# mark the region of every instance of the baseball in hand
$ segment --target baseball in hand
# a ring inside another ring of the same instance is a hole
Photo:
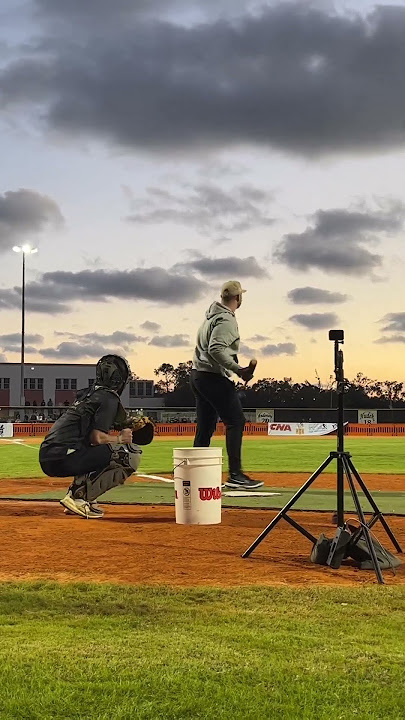
[[[252,358],[249,363],[249,367],[252,373],[255,369],[257,365],[257,360],[256,358]]]

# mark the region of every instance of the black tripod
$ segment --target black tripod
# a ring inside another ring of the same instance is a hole
[[[337,451],[330,452],[329,456],[301,487],[243,554],[243,558],[248,557],[277,524],[283,518],[294,528],[315,544],[316,539],[309,531],[288,515],[288,511],[293,507],[298,500],[333,460],[337,459],[337,527],[344,528],[344,478],[346,477],[361,526],[358,538],[363,536],[370,554],[375,572],[379,583],[384,583],[382,574],[370,533],[370,530],[379,519],[397,552],[401,553],[402,549],[387,522],[354,465],[350,453],[344,451],[344,388],[343,351],[339,348],[339,344],[344,342],[344,334],[342,330],[329,331],[329,339],[334,341],[335,361],[335,374],[337,383],[338,403]],[[373,511],[371,519],[366,522],[355,484],[355,479],[367,499]]]

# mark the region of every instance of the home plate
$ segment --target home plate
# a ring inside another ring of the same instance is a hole
[[[223,496],[228,497],[265,497],[281,495],[281,493],[273,492],[264,492],[244,491],[246,492],[236,490],[234,491],[227,491],[222,493]]]

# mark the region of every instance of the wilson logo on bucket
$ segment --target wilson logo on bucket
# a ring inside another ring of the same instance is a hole
[[[222,493],[220,487],[212,488],[206,487],[198,488],[200,500],[205,501],[213,500],[217,500],[221,499]]]

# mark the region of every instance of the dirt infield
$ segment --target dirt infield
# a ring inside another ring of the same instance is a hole
[[[212,526],[182,526],[174,524],[174,507],[150,506],[109,506],[103,520],[88,521],[64,514],[58,503],[5,501],[0,503],[0,533],[2,549],[0,556],[0,580],[51,579],[62,581],[89,581],[136,584],[168,584],[177,586],[308,585],[355,585],[376,583],[374,573],[346,565],[339,570],[314,565],[309,562],[311,543],[284,522],[266,538],[249,559],[241,559],[241,554],[275,515],[274,511],[224,509],[222,524]],[[333,535],[330,515],[317,513],[293,513],[295,517],[316,536],[323,532]],[[405,518],[390,518],[389,522],[401,543],[405,546]],[[405,564],[395,574],[385,572],[386,584],[405,584]],[[377,534],[389,548],[388,540],[378,528]]]
[[[34,492],[45,492],[51,490],[62,490],[67,488],[69,484],[69,479],[44,477],[37,479],[0,479],[0,495],[4,497],[18,497],[18,495],[32,494]],[[309,473],[296,473],[284,472],[266,473],[254,472],[252,476],[262,479],[267,487],[299,488],[309,477]],[[364,474],[363,478],[367,486],[371,491],[378,490],[382,491],[405,492],[405,475],[385,474]],[[313,488],[326,489],[334,489],[336,485],[336,474],[323,473],[314,483]],[[140,481],[145,483],[145,478],[138,478],[133,476],[127,480],[126,484],[132,484]],[[162,473],[163,477],[171,478],[170,474]],[[222,479],[226,480],[228,474],[224,473]]]

